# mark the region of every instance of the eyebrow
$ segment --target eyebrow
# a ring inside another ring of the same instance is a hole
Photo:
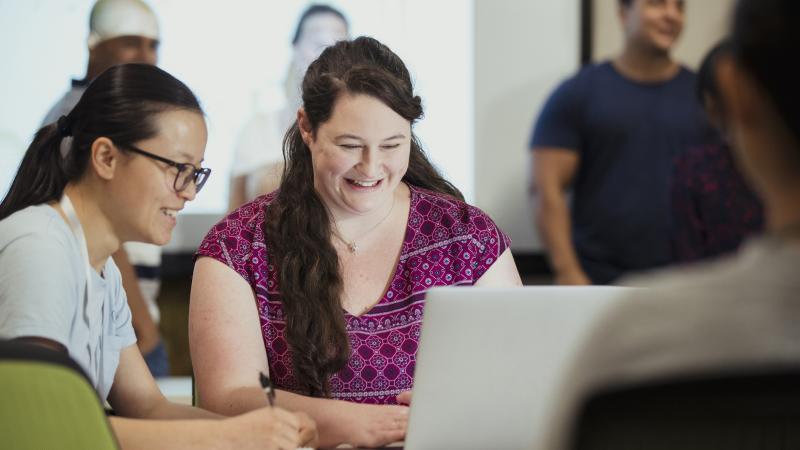
[[[180,152],[178,155],[179,157],[184,158],[189,161],[192,161],[193,157],[192,155],[186,152]],[[203,158],[198,162],[202,165],[205,159]]]
[[[360,137],[355,135],[349,134],[343,134],[335,137],[335,140],[344,139],[364,140]],[[399,133],[397,134],[383,139],[383,141],[387,141],[395,139],[405,138],[406,137],[403,133]]]

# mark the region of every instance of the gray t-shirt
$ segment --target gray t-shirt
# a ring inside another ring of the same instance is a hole
[[[131,317],[119,271],[110,257],[105,264],[102,278],[95,270],[91,271],[93,295],[102,296],[99,309],[88,312],[85,291],[85,264],[77,240],[68,225],[55,209],[47,205],[30,206],[0,221],[0,338],[37,337],[49,339],[64,345],[71,356],[84,368],[101,398],[106,399],[112,385],[122,349],[136,343]],[[100,333],[91,333],[89,324],[101,320]]]
[[[565,448],[565,438],[582,401],[598,389],[672,377],[788,367],[795,367],[800,361],[800,295],[800,244],[773,237],[760,237],[749,242],[735,256],[662,271],[624,281],[626,285],[650,288],[632,294],[609,312],[587,340],[561,390],[561,402],[553,413],[549,438],[543,447],[549,450]]]

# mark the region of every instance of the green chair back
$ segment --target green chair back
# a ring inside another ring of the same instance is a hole
[[[9,359],[2,358],[0,363],[0,447],[21,450],[31,449],[102,450],[119,448],[99,398],[83,374],[69,367],[39,360]]]

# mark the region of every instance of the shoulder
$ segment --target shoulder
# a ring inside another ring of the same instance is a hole
[[[580,92],[585,92],[593,87],[596,88],[595,83],[599,83],[606,84],[613,81],[623,80],[610,61],[602,61],[604,62],[586,64],[579,69],[573,77],[565,81],[565,85],[570,86],[571,88]]]
[[[482,210],[465,202],[444,194],[431,191],[417,187],[410,186],[412,194],[411,216],[409,218],[409,225],[418,236],[422,234],[436,241],[441,241],[453,238],[467,236],[483,241],[509,240],[491,218]]]
[[[571,76],[565,79],[553,90],[544,106],[543,115],[552,114],[561,111],[568,111],[578,109],[588,97],[593,89],[596,89],[598,84],[607,84],[609,80],[613,77],[614,72],[609,62],[593,64],[586,64]]]
[[[476,216],[486,215],[477,208],[470,205],[465,202],[445,194],[414,186],[409,186],[412,194],[412,213],[418,214],[429,220],[442,223],[448,225],[456,225],[446,218],[456,219],[460,223],[468,223]]]
[[[31,257],[42,257],[51,256],[55,253],[70,253],[75,251],[69,229],[63,220],[54,209],[46,205],[36,205],[18,211],[0,222],[0,251],[12,246],[20,246],[30,248],[29,253]]]
[[[645,288],[629,293],[607,314],[596,328],[584,353],[587,358],[584,365],[605,382],[619,382],[667,375],[671,373],[710,370],[733,366],[784,357],[789,353],[796,355],[796,346],[770,345],[779,342],[796,342],[796,324],[800,317],[796,304],[796,293],[800,287],[795,268],[800,260],[800,251],[777,250],[757,239],[736,255],[711,262],[699,263],[682,268],[664,270],[626,282]]]
[[[678,74],[664,84],[671,90],[679,90],[682,92],[686,92],[691,95],[686,95],[685,99],[695,105],[700,109],[700,106],[695,96],[697,77],[696,73],[690,69],[682,65],[681,65]]]
[[[264,222],[266,208],[276,199],[277,191],[260,196],[245,204],[230,213],[212,227],[203,240],[197,252],[197,256],[209,256],[231,264],[232,252],[236,253],[249,254],[254,245],[263,245],[265,240],[262,227]]]
[[[9,335],[16,336],[28,335],[46,337],[66,345],[68,341],[70,321],[78,307],[82,287],[80,280],[85,279],[83,263],[77,245],[68,227],[55,210],[46,205],[38,205],[21,210],[0,222],[0,324]]]
[[[610,69],[610,63],[598,63],[596,64],[587,64],[578,69],[573,75],[563,80],[554,92],[553,96],[579,95],[583,94],[590,87],[591,83],[599,77],[606,75]]]
[[[620,284],[631,287],[640,288],[627,295],[621,307],[615,309],[611,316],[613,323],[625,323],[638,324],[630,329],[658,329],[662,326],[666,329],[673,329],[679,322],[687,326],[693,323],[699,324],[710,321],[713,317],[724,315],[725,310],[741,301],[756,300],[760,295],[754,287],[761,284],[757,280],[760,263],[745,251],[729,256],[713,260],[707,260],[676,267],[656,270],[623,279]]]
[[[254,240],[259,232],[264,221],[266,208],[272,203],[277,195],[278,191],[260,196],[248,202],[231,212],[216,224],[212,228],[209,232],[207,238],[212,236],[218,238],[232,236],[237,236],[248,239]]]

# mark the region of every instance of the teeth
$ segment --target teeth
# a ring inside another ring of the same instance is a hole
[[[378,180],[372,181],[365,181],[351,180],[352,183],[358,186],[363,187],[371,187],[375,186],[378,182]]]
[[[177,210],[165,209],[163,209],[161,210],[163,214],[169,217],[175,218],[177,216],[178,212]]]

